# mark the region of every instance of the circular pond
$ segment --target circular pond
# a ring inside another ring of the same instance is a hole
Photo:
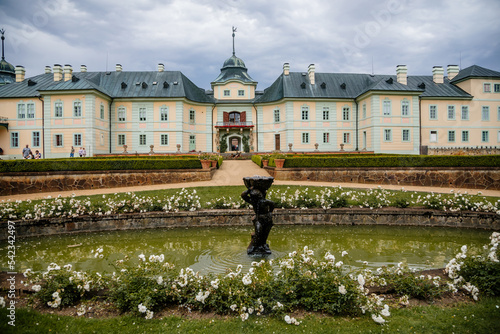
[[[110,263],[127,255],[136,260],[141,253],[147,257],[152,254],[165,254],[165,260],[176,265],[178,269],[189,267],[202,273],[219,273],[234,268],[241,263],[247,270],[252,261],[260,260],[248,256],[246,250],[253,227],[247,227],[135,230],[50,236],[16,240],[16,270],[20,272],[28,268],[38,271],[45,270],[50,263],[54,262],[60,265],[71,263],[76,271],[115,271]],[[489,242],[490,231],[465,229],[379,226],[275,226],[271,232],[268,241],[273,253],[268,259],[278,258],[306,246],[315,251],[315,256],[323,256],[328,250],[339,259],[342,251],[347,251],[349,255],[342,259],[346,264],[362,267],[365,260],[370,268],[406,262],[410,267],[421,269],[442,268],[459,251],[460,246],[479,247]],[[92,251],[103,247],[104,259],[95,258]],[[7,256],[1,256],[0,270],[7,270]],[[0,252],[7,255],[7,242],[0,242]]]

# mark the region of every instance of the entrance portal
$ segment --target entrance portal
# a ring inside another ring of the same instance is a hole
[[[240,138],[238,137],[231,137],[229,140],[230,148],[229,146],[229,151],[241,151],[241,145]]]

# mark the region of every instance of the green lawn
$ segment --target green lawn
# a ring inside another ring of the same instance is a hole
[[[7,311],[4,307],[0,311],[0,333],[123,333],[253,333],[469,333],[488,334],[500,332],[500,298],[495,298],[485,298],[474,304],[457,304],[452,307],[425,306],[408,309],[393,309],[387,323],[381,326],[372,321],[368,316],[359,318],[308,315],[301,319],[302,323],[298,326],[286,324],[284,320],[275,318],[251,316],[247,321],[243,322],[237,317],[225,319],[209,319],[195,320],[174,316],[149,320],[128,316],[122,316],[106,319],[98,319],[78,318],[48,314],[41,314],[35,311],[24,309],[16,309],[16,328],[7,325]]]

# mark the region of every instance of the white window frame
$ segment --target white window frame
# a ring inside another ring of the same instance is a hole
[[[11,132],[10,141],[10,147],[13,148],[19,148],[19,132]]]
[[[161,106],[160,109],[160,121],[164,122],[168,121],[168,116],[169,108],[165,106]]]
[[[302,144],[309,144],[310,137],[309,132],[303,132],[301,138],[302,136]]]
[[[309,107],[307,106],[303,106],[301,109],[301,120],[304,121],[308,121],[309,119]]]
[[[238,96],[240,97],[244,96],[243,97],[245,96],[245,91],[243,90],[238,90]]]
[[[402,142],[410,142],[411,140],[411,134],[410,129],[402,129]]]
[[[224,90],[223,93],[224,97],[229,97],[230,95],[230,90]]]
[[[117,110],[117,121],[120,122],[125,122],[126,120],[126,113],[127,115],[126,107],[120,106]]]
[[[456,110],[454,105],[448,105],[447,108],[447,119],[450,120],[455,120],[456,118]],[[451,116],[453,117],[450,117]]]
[[[274,123],[279,123],[280,121],[280,110],[278,109],[274,109]]]
[[[63,134],[59,134],[61,133],[57,134],[54,134],[54,147],[63,147],[64,145],[64,139]],[[60,138],[60,143],[58,143],[58,138]]]
[[[500,106],[498,106],[497,109],[497,120],[500,121]]]
[[[342,113],[342,120],[345,121],[350,121],[350,107],[345,106],[344,108],[343,106]]]
[[[17,118],[20,119],[26,119],[26,107],[25,103],[19,103],[17,106]]]
[[[462,142],[469,142],[469,137],[470,135],[469,130],[462,130],[461,136]],[[464,138],[465,136],[465,140]]]
[[[146,146],[147,144],[147,139],[146,134],[139,134],[139,146]]]
[[[190,124],[194,124],[196,121],[196,111],[194,109],[190,109],[189,112],[189,122]]]
[[[105,118],[105,108],[103,103],[101,103],[100,106],[100,119],[104,120]]]
[[[469,120],[470,115],[469,114],[469,106],[463,105],[461,108],[461,119],[464,120]]]
[[[392,142],[392,129],[384,129],[383,138],[385,143],[386,142]]]
[[[330,143],[330,133],[328,132],[324,132],[323,135],[323,143],[327,144]]]
[[[57,118],[62,118],[63,116],[63,102],[59,100],[54,102],[54,117]]]
[[[367,116],[367,110],[366,103],[364,103],[362,107],[362,113],[364,120]]]
[[[323,121],[329,121],[330,119],[330,112],[329,107],[323,107]]]
[[[491,83],[483,83],[483,92],[485,93],[489,93],[493,92],[491,90],[491,85],[492,87]]]
[[[344,132],[343,135],[343,144],[350,144],[350,132]]]
[[[146,122],[147,120],[147,112],[146,108],[142,107],[140,108],[139,109],[139,122]]]
[[[453,143],[456,141],[456,131],[454,130],[449,130],[448,133],[448,142]]]
[[[73,102],[73,117],[82,117],[82,102],[79,100],[77,100]]]
[[[486,143],[490,142],[489,141],[489,131],[487,130],[483,130],[481,133],[481,142]]]
[[[82,139],[83,137],[81,133],[74,133],[73,136],[73,146],[77,147],[78,146],[83,146],[82,143]]]
[[[436,130],[430,130],[429,133],[429,142],[437,143],[438,141],[438,131]],[[433,132],[435,134],[435,138],[433,141]]]
[[[489,121],[490,119],[490,111],[489,106],[482,106],[481,111],[481,120],[484,121]]]
[[[126,134],[118,134],[117,137],[117,142],[119,146],[127,145],[126,144]]]
[[[383,111],[383,116],[391,116],[392,114],[392,101],[386,98],[386,99],[383,100],[383,107],[382,105]]]
[[[160,137],[160,145],[163,146],[168,146],[169,144],[169,138],[168,134],[161,134]]]
[[[26,115],[27,119],[34,119],[35,117],[35,104],[31,102],[26,104]]]
[[[409,100],[405,99],[404,98],[401,102],[401,116],[404,117],[409,117],[410,115],[410,104]]]
[[[40,144],[41,140],[40,131],[33,131],[32,134],[32,147],[40,147]]]
[[[437,120],[438,118],[438,109],[437,105],[429,105],[429,120]]]
[[[500,93],[500,83],[494,83],[493,85],[494,87],[493,92],[496,93]]]

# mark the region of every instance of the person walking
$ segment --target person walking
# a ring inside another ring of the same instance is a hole
[[[74,156],[75,150],[73,146],[71,146],[70,157],[71,158],[75,157]]]
[[[84,158],[85,156],[86,158],[86,150],[84,147],[82,153]]]
[[[22,154],[24,159],[27,159],[29,155],[30,154],[32,153],[30,148],[29,147],[28,143],[24,149],[23,147]]]
[[[83,155],[83,149],[84,148],[80,147],[79,152],[79,156],[82,157]]]

